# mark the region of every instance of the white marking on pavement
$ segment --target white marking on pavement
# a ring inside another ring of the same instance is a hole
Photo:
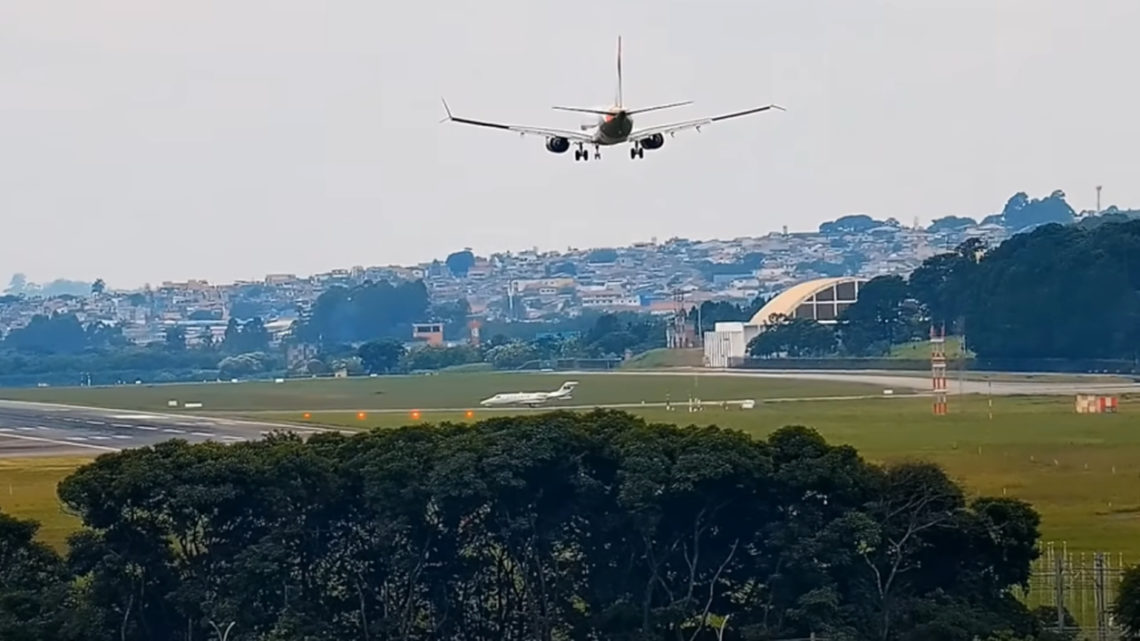
[[[134,425],[136,426],[131,426],[133,427],[140,430],[151,431],[157,431],[158,429],[157,427],[138,425]]]
[[[120,451],[119,448],[67,441],[40,437],[12,434],[5,434],[1,438],[8,438],[47,443],[72,447],[81,447],[105,451]]]
[[[105,425],[106,423],[102,421],[92,420],[91,420],[84,421],[88,424],[95,425]]]
[[[94,435],[89,438],[96,440],[110,440],[111,437],[102,435]]]
[[[213,436],[213,434],[204,432],[192,432],[192,435],[209,438]]]
[[[180,429],[171,428],[167,428],[162,430],[163,432],[168,433],[174,433],[181,434],[185,433],[185,431]]]

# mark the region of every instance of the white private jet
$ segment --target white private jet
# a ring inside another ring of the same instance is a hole
[[[487,407],[510,405],[525,405],[533,407],[543,404],[547,401],[559,399],[570,399],[573,390],[579,383],[575,381],[568,381],[563,383],[559,389],[551,392],[522,392],[500,393],[480,401],[480,405]]]
[[[634,130],[632,115],[636,114],[688,105],[693,101],[687,101],[636,109],[627,109],[622,102],[621,39],[619,35],[618,42],[617,71],[617,88],[614,106],[603,109],[576,107],[553,107],[558,110],[597,114],[596,121],[580,125],[580,131],[513,125],[455,117],[444,99],[443,104],[447,115],[444,121],[449,121],[516,132],[522,135],[531,134],[546,137],[546,148],[551,152],[560,154],[566,152],[572,144],[576,145],[575,161],[590,159],[587,145],[594,147],[594,159],[600,159],[600,147],[631,143],[630,158],[644,158],[644,149],[654,150],[663,146],[665,133],[672,136],[679,131],[693,128],[699,132],[701,127],[719,121],[773,109],[785,110],[778,105],[772,104],[716,116]]]

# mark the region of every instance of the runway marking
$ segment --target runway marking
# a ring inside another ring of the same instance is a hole
[[[96,440],[110,440],[111,437],[102,435],[94,435],[89,438]]]
[[[131,424],[119,423],[112,423],[113,428],[114,427],[123,428],[127,428],[136,427],[132,425]]]
[[[73,441],[87,441],[89,437],[79,436],[73,436],[71,437],[67,437],[66,440]]]
[[[192,432],[192,435],[209,438],[215,435],[212,435],[214,434],[204,432]]]
[[[16,428],[19,430],[22,431],[32,431],[36,428],[25,426],[21,426]]]
[[[102,421],[92,420],[87,420],[85,421],[87,424],[94,425],[105,425],[106,423]]]
[[[180,429],[170,428],[166,428],[162,430],[165,433],[174,433],[181,434],[185,433],[185,431]]]
[[[0,432],[1,432],[5,433],[14,431],[13,428],[3,427],[4,428],[0,428]]]
[[[114,439],[124,440],[128,440],[132,438],[128,435],[120,434],[115,434],[110,437]]]
[[[239,437],[227,435],[221,436],[222,441],[223,440],[232,442],[243,441],[247,440],[243,437]]]
[[[157,427],[138,425],[137,425],[132,426],[136,429],[148,431],[157,431],[158,429]]]
[[[39,437],[13,434],[4,434],[1,438],[8,438],[47,443],[72,447],[82,447],[96,450],[118,452],[119,448],[83,443]]]

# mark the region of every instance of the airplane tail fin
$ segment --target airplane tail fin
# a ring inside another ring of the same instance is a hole
[[[617,86],[616,91],[615,104],[619,109],[623,108],[622,73],[622,66],[621,64],[622,58],[621,35],[618,36],[617,61]]]

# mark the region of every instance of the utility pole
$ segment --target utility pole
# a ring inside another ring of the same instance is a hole
[[[1099,215],[1101,212],[1101,194],[1102,186],[1097,184],[1096,189],[1096,213]]]

